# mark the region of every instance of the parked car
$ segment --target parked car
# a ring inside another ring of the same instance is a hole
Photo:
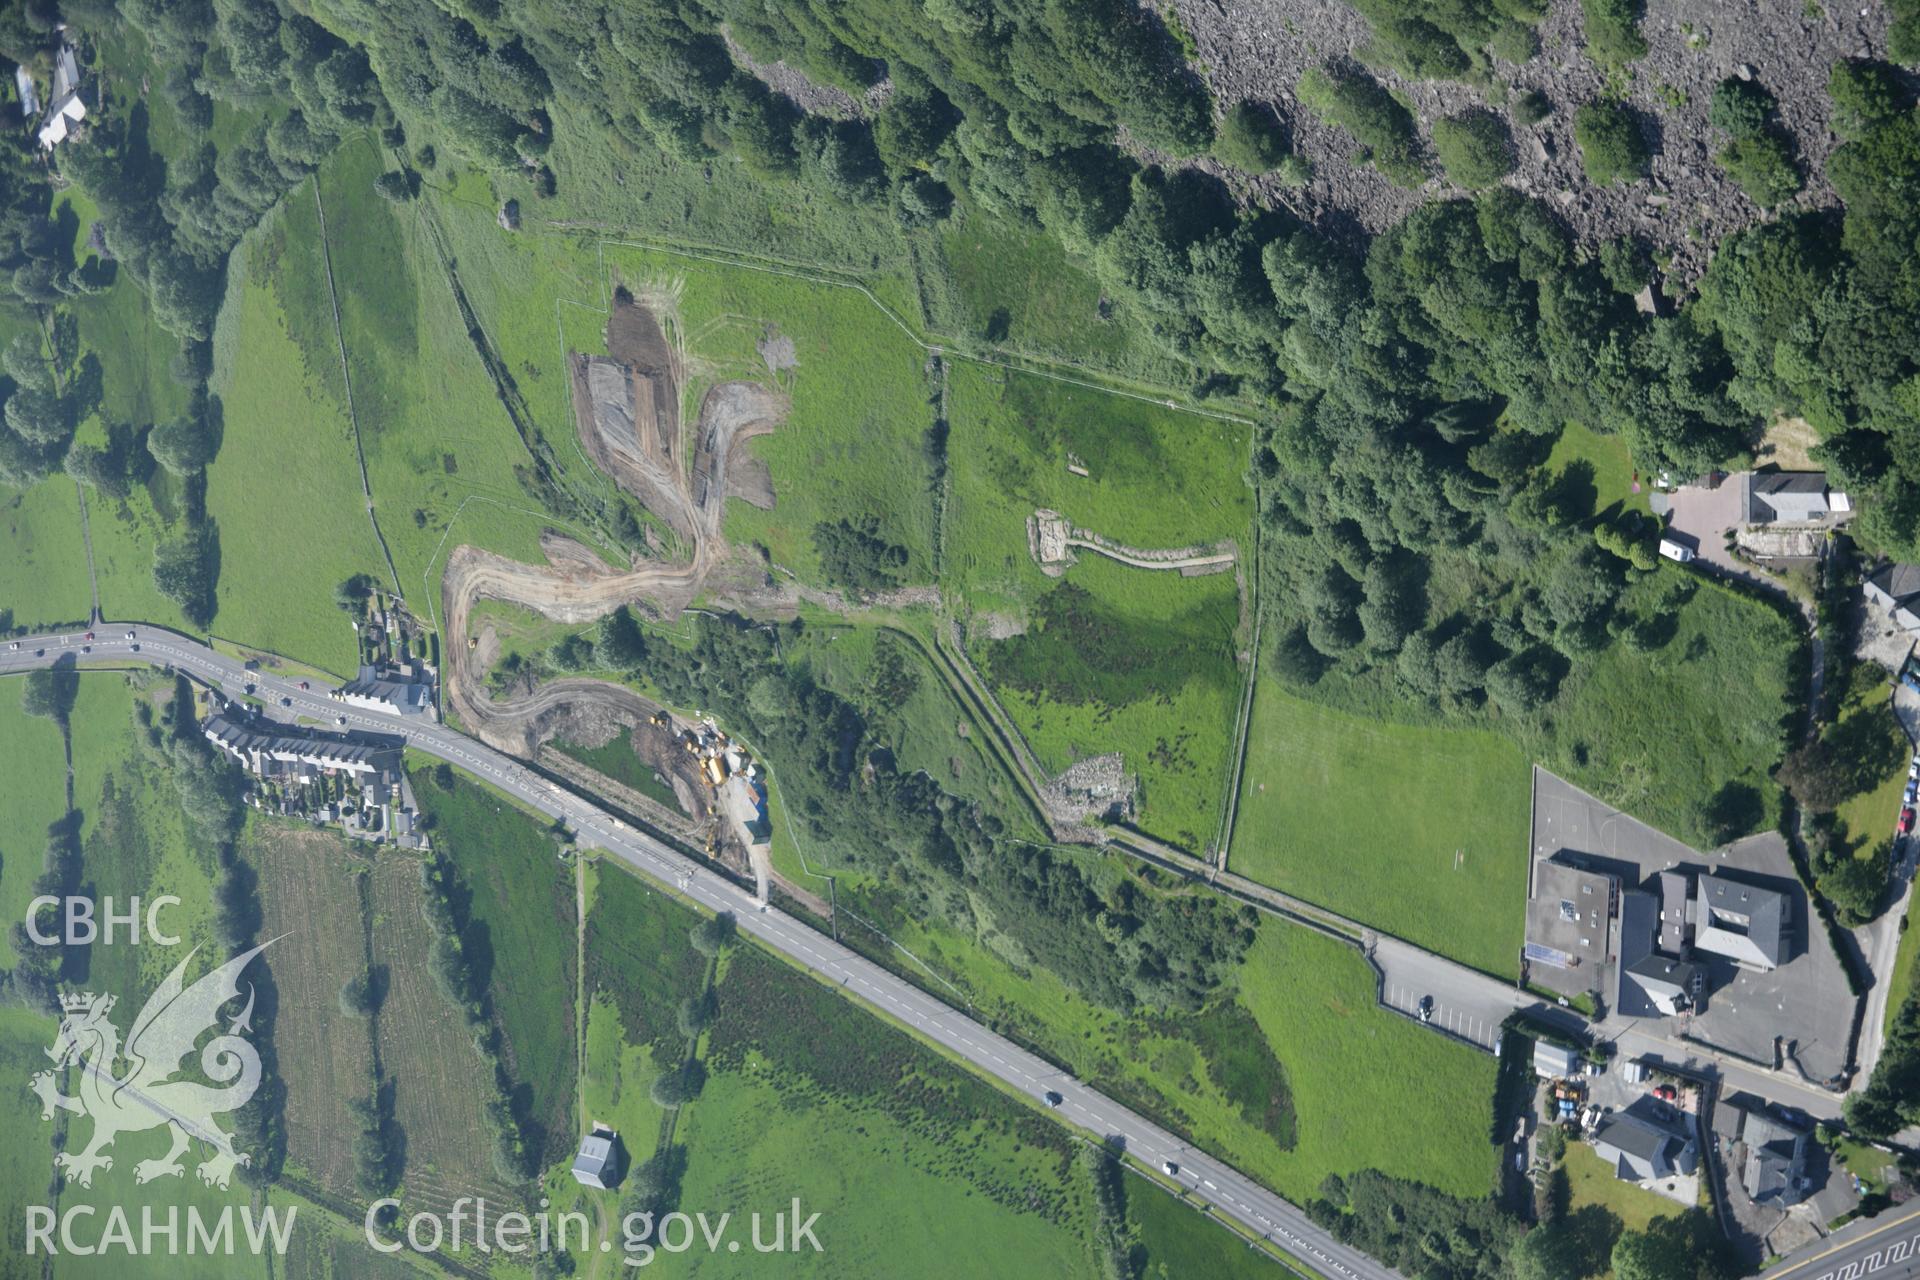
[[[1917,793],[1920,793],[1920,783],[1909,782],[1903,793],[1903,805],[1911,805],[1915,803]]]
[[[1909,780],[1920,780],[1920,758],[1916,758],[1910,765],[1908,776]]]
[[[1901,812],[1898,829],[1901,834],[1909,834],[1913,831],[1915,819],[1915,810],[1911,807],[1905,807]]]
[[[1664,1101],[1674,1101],[1677,1097],[1677,1090],[1671,1085],[1661,1084],[1654,1089],[1654,1096]]]

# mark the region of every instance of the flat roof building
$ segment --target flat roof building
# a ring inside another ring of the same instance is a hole
[[[1561,1045],[1543,1040],[1536,1040],[1533,1057],[1534,1068],[1537,1076],[1547,1079],[1570,1077],[1578,1073],[1578,1057],[1573,1050]]]
[[[1542,983],[1567,995],[1600,988],[1602,980],[1600,971],[1608,957],[1609,926],[1617,893],[1617,881],[1612,875],[1582,866],[1565,852],[1535,862],[1533,896],[1528,903],[1525,954],[1530,967]]]
[[[1669,869],[1659,873],[1657,880],[1660,914],[1657,948],[1671,956],[1683,956],[1691,940],[1691,918],[1690,914],[1691,876],[1677,869]]]

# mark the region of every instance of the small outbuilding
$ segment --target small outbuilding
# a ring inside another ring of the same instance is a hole
[[[589,1134],[583,1137],[579,1151],[571,1167],[572,1176],[582,1185],[605,1190],[617,1186],[623,1173],[624,1153],[617,1131],[596,1122]]]
[[[1578,1054],[1568,1047],[1539,1039],[1535,1044],[1533,1059],[1535,1073],[1539,1078],[1553,1079],[1577,1075],[1579,1068]]]

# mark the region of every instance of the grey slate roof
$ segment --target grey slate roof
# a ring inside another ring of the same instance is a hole
[[[1870,600],[1882,607],[1891,610],[1895,605],[1920,594],[1920,566],[1898,563],[1892,563],[1882,567],[1864,580],[1863,589]]]
[[[1595,1132],[1593,1143],[1597,1154],[1615,1169],[1616,1176],[1627,1181],[1642,1181],[1667,1177],[1682,1169],[1689,1141],[1681,1135],[1631,1110],[1616,1113],[1603,1120]]]
[[[343,769],[353,772],[371,772],[398,768],[399,752],[390,742],[358,740],[329,735],[294,731],[269,720],[249,721],[221,712],[210,717],[202,723],[203,736],[241,760],[254,773],[266,772],[273,766],[307,766],[325,769]]]
[[[1630,980],[1629,971],[1653,952],[1655,936],[1659,923],[1659,907],[1653,896],[1640,890],[1622,892],[1619,901],[1614,1007],[1625,1016],[1639,1017],[1650,1016],[1657,1012],[1644,995]]]
[[[432,685],[378,674],[374,667],[362,665],[356,678],[341,685],[336,694],[343,699],[364,699],[389,704],[405,714],[418,714],[431,708],[433,701]]]
[[[1657,944],[1660,950],[1675,956],[1682,955],[1687,944],[1691,879],[1685,872],[1670,869],[1659,873],[1660,923]]]
[[[1653,1012],[1671,1015],[1691,1003],[1698,970],[1694,964],[1650,952],[1626,969],[1623,989],[1630,988],[1637,997],[1650,1005]],[[1621,1011],[1632,1016],[1646,1016],[1623,1004]]]
[[[1758,1203],[1773,1201],[1791,1204],[1802,1198],[1800,1183],[1805,1176],[1806,1131],[1781,1123],[1765,1110],[1756,1110],[1747,1117],[1744,1136],[1747,1151],[1742,1180],[1749,1196]]]
[[[1697,879],[1695,905],[1695,948],[1727,957],[1747,967],[1769,970],[1777,968],[1784,958],[1787,928],[1790,922],[1789,903],[1784,894],[1706,873]]]
[[[598,1124],[583,1138],[571,1171],[576,1180],[586,1185],[604,1188],[610,1187],[618,1180],[620,1162],[617,1147],[618,1137],[615,1131]]]
[[[1752,475],[1750,485],[1750,519],[1757,522],[1786,521],[1800,522],[1823,519],[1832,511],[1824,472],[1773,472]]]

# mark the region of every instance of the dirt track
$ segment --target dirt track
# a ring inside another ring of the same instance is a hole
[[[582,703],[627,722],[644,721],[656,708],[624,687],[589,679],[554,680],[521,697],[493,700],[485,689],[485,654],[467,648],[473,604],[491,598],[567,623],[591,623],[623,605],[644,603],[663,616],[674,616],[691,602],[728,551],[721,531],[728,496],[771,507],[771,483],[764,464],[747,453],[747,441],[777,429],[789,406],[781,392],[756,382],[724,381],[707,389],[694,428],[692,467],[686,467],[679,410],[685,366],[653,312],[623,290],[617,293],[607,327],[609,357],[570,357],[576,428],[588,454],[691,547],[686,560],[617,569],[579,542],[549,530],[540,538],[546,564],[525,564],[462,543],[450,553],[442,582],[446,661],[443,677],[449,707],[481,738],[497,748],[530,757]]]

